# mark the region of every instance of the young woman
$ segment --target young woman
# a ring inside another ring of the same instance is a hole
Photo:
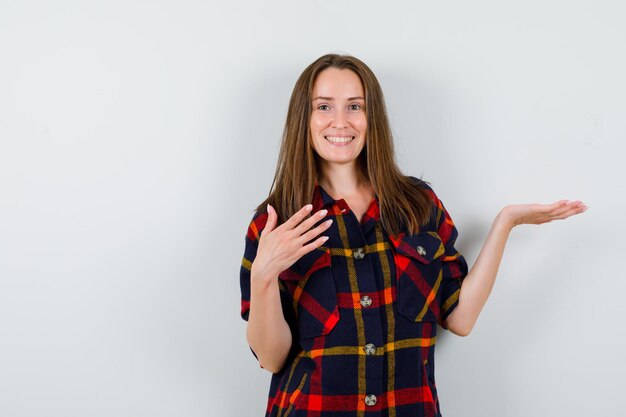
[[[587,208],[579,201],[559,201],[549,205],[531,204],[505,206],[496,217],[481,252],[469,273],[465,259],[454,247],[458,231],[441,201],[427,182],[402,174],[394,160],[393,144],[380,85],[371,70],[363,62],[351,56],[325,55],[313,62],[299,77],[292,93],[274,181],[269,197],[258,207],[248,229],[240,278],[242,297],[242,317],[247,320],[247,341],[262,367],[273,373],[266,416],[427,416],[440,416],[434,373],[434,352],[437,324],[462,337],[470,333],[493,286],[508,235],[513,227],[522,223],[539,224],[581,213]]]

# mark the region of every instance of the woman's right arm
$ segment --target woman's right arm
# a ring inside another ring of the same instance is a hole
[[[247,327],[247,342],[259,360],[260,365],[265,369],[276,374],[282,367],[286,359],[292,344],[292,336],[291,331],[283,315],[281,303],[279,286],[276,277],[259,277],[252,273],[251,278],[250,309]]]
[[[313,225],[319,221],[327,214],[326,210],[322,210],[305,220],[313,206],[308,204],[277,228],[277,215],[273,207],[268,205],[268,215],[266,224],[262,231],[256,255],[251,267],[250,286],[250,306],[246,336],[249,345],[256,355],[262,367],[273,373],[278,372],[284,364],[292,345],[292,333],[283,315],[278,282],[278,274],[287,269],[301,257],[322,245],[328,238],[324,236],[317,237],[332,224],[331,219],[312,229]]]

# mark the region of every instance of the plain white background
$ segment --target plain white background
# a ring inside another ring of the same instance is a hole
[[[438,342],[436,372],[443,414],[450,417],[617,416],[624,410],[624,277],[626,109],[625,3],[617,0],[443,1],[123,1],[1,1],[0,10],[0,417],[262,416],[270,375],[259,368],[245,342],[245,324],[239,317],[239,271],[246,228],[254,208],[269,192],[290,91],[299,73],[312,61],[326,52],[346,52],[361,58],[376,72],[385,92],[400,164],[405,173],[429,180],[450,212],[460,232],[458,247],[472,265],[495,215],[505,204],[581,198],[591,209],[578,217],[541,226],[520,226],[511,233],[496,285],[473,333],[466,339],[443,333]]]

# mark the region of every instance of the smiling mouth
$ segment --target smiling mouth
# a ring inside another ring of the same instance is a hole
[[[345,144],[350,142],[355,139],[355,136],[344,137],[330,136],[324,136],[325,139],[330,142],[336,144]]]

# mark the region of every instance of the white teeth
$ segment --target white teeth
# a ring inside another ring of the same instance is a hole
[[[346,143],[351,141],[355,138],[353,137],[339,137],[325,136],[325,138],[329,141],[333,143]]]

